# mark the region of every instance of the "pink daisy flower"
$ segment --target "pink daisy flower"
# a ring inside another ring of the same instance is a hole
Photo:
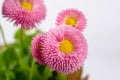
[[[32,54],[35,59],[39,64],[43,64],[44,65],[45,64],[44,61],[43,57],[40,55],[42,54],[41,50],[42,48],[41,43],[42,43],[44,39],[44,35],[42,34],[37,35],[34,39],[33,37],[32,44]]]
[[[42,50],[42,55],[44,58],[45,63],[51,68],[54,70],[56,70],[58,72],[64,73],[69,74],[67,73],[72,73],[78,69],[82,66],[87,55],[87,44],[85,39],[81,32],[79,30],[72,27],[70,27],[66,25],[62,25],[57,27],[56,28],[51,30],[47,33],[46,34],[42,44],[43,49]]]
[[[14,23],[16,26],[21,25],[22,28],[27,28],[27,29],[35,27],[35,25],[41,22],[41,20],[43,20],[45,18],[46,14],[46,10],[45,5],[44,5],[42,0],[4,0],[4,1],[2,9],[2,13],[4,16],[5,17],[6,17],[12,21],[14,21]]]
[[[68,9],[66,10],[62,10],[64,11],[60,12],[57,18],[57,20],[56,24],[59,25],[63,24],[72,26],[73,27],[77,28],[81,31],[85,28],[86,24],[86,19],[83,13],[82,12],[75,9]]]

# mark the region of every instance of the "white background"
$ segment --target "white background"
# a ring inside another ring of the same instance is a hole
[[[85,36],[87,40],[89,47],[88,57],[85,62],[84,68],[85,70],[85,74],[88,73],[90,74],[90,80],[120,80],[120,0],[44,0],[45,4],[47,8],[47,13],[46,20],[42,22],[43,23],[39,25],[38,28],[41,29],[46,32],[47,31],[51,28],[55,26],[55,20],[57,15],[61,10],[69,8],[75,8],[82,11],[85,15],[88,21],[87,22],[87,27],[84,31],[83,33]],[[13,27],[13,23],[11,23],[8,21],[5,20],[7,19],[2,18],[1,12],[0,13],[0,22],[2,25],[5,33],[5,37],[6,37],[8,43],[14,42],[13,35],[17,28],[15,27]],[[3,42],[0,34],[0,44],[3,44]],[[2,5],[3,0],[0,0],[0,9]],[[1,9],[0,10],[1,11]]]

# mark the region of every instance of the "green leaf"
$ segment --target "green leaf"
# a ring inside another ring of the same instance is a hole
[[[3,70],[5,70],[5,61],[3,59],[3,54],[6,49],[7,48],[3,48],[0,52],[0,72]]]
[[[35,33],[29,34],[29,35],[25,32],[29,30],[24,30],[18,29],[15,34],[14,36],[15,40],[16,41],[11,44],[10,44],[8,48],[6,48],[6,47],[1,50],[0,51],[0,80],[23,80],[21,79],[26,80],[28,80],[31,64],[33,58],[31,52],[30,47],[31,49],[31,42],[33,37],[39,33],[41,33],[40,31],[36,30]],[[48,78],[52,76],[52,71],[47,67],[39,64],[35,64],[35,66],[33,72],[33,76],[32,80],[48,80]],[[21,43],[21,38],[22,37],[22,41]],[[21,36],[21,32],[22,32],[22,36]]]
[[[47,79],[50,78],[52,75],[52,70],[48,67],[46,66],[43,73],[44,73],[45,79],[45,80],[49,80]]]
[[[2,60],[3,60],[5,65],[6,65],[7,68],[14,68],[15,64],[16,66],[17,61],[17,57],[15,51],[14,53],[14,48],[12,47],[9,47],[5,48],[5,49],[2,53]]]
[[[20,40],[21,35],[24,36],[25,34],[23,30],[22,31],[20,27],[16,32],[14,36],[15,40]]]
[[[13,80],[15,77],[14,73],[11,71],[7,71],[6,74],[6,80]]]
[[[28,65],[24,60],[25,59],[20,58],[19,62],[20,66],[23,71],[29,71],[29,69],[30,69]]]
[[[66,75],[62,74],[59,73],[57,76],[57,80],[66,80]]]

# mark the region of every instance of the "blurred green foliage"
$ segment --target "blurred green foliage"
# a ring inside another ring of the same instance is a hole
[[[35,30],[35,33],[29,34],[27,34],[28,30],[24,30],[18,29],[15,34],[14,36],[15,40],[14,43],[11,44],[7,47],[4,46],[0,52],[0,80],[29,80],[31,72],[32,65],[33,59],[30,48],[31,48],[31,41],[34,36],[42,32],[39,32],[41,31]],[[35,61],[34,66],[32,71],[32,75],[31,80],[66,80],[66,76],[64,75],[51,70],[49,67],[42,65],[41,65],[36,62]]]

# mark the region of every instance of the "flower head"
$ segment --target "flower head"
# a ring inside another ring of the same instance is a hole
[[[5,0],[3,4],[2,11],[3,15],[12,21],[14,21],[14,23],[17,27],[17,25],[21,25],[22,28],[28,28],[26,29],[32,28],[36,26],[36,24],[40,23],[42,19],[43,20],[45,18],[46,14],[46,10],[45,5],[44,5],[42,0]]]
[[[57,27],[56,28],[51,30],[47,33],[46,33],[42,46],[43,47],[42,51],[42,55],[44,58],[45,63],[54,70],[59,71],[57,72],[67,73],[71,73],[75,71],[82,66],[86,57],[87,53],[87,45],[86,41],[84,37],[78,29],[71,27],[70,27],[66,25],[62,25]]]
[[[42,34],[37,35],[34,39],[33,37],[32,44],[32,54],[36,61],[40,64],[45,64],[44,61],[43,57],[40,55],[42,54],[41,50],[42,48],[41,43],[42,43],[44,39],[44,35]]]
[[[59,14],[57,18],[57,23],[55,24],[60,25],[62,24],[69,25],[78,29],[81,31],[85,28],[86,24],[86,19],[82,12],[75,9],[66,9],[68,10],[64,10],[60,13]]]

